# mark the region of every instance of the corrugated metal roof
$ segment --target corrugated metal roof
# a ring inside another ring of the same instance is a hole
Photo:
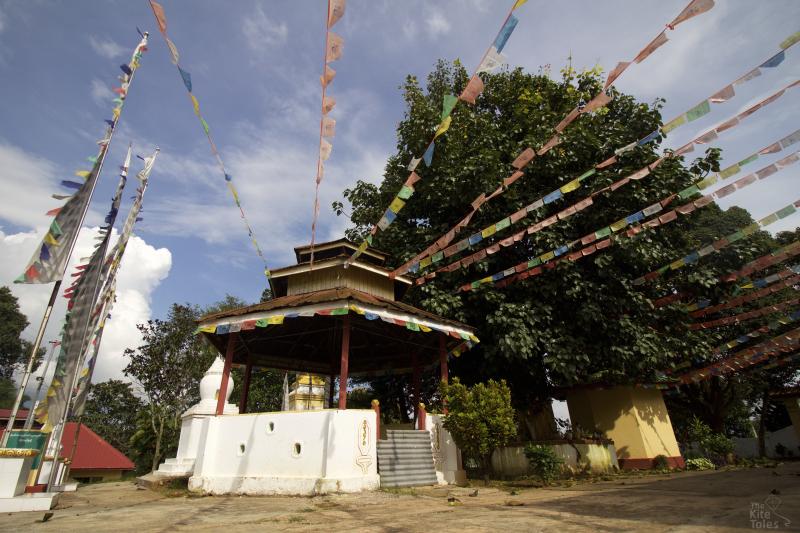
[[[448,319],[403,303],[390,300],[361,291],[349,288],[336,288],[295,295],[285,296],[261,303],[241,308],[205,315],[198,320],[199,323],[230,317],[240,316],[256,312],[274,310],[284,308],[292,308],[307,305],[338,301],[346,299],[383,308],[387,310],[411,315],[438,322],[458,328],[473,332],[476,330],[472,327],[454,320]]]

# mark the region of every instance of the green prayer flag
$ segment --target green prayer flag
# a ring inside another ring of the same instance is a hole
[[[442,111],[441,120],[443,120],[450,115],[456,104],[458,100],[458,97],[453,95],[445,95],[443,99],[443,106]]]
[[[402,199],[405,200],[409,199],[413,194],[414,193],[414,189],[408,186],[404,185],[398,193],[397,196]]]
[[[726,237],[726,240],[730,243],[736,242],[736,241],[740,240],[745,237],[745,235],[740,229],[732,234]]]
[[[743,166],[758,159],[760,155],[756,153],[748,157],[743,160],[738,162],[737,165],[742,166]]]
[[[597,172],[594,168],[585,173],[578,177],[577,180],[581,181],[593,175]]]
[[[438,252],[433,254],[431,258],[433,263],[436,263],[440,261],[444,258],[444,254],[442,250]]]
[[[678,193],[678,197],[681,199],[685,199],[690,197],[695,194],[699,193],[700,190],[698,185],[693,185],[683,190]]]
[[[337,316],[346,315],[350,312],[348,307],[343,307],[345,308],[338,308],[332,309],[330,314],[333,316]]]
[[[207,136],[209,133],[209,127],[207,123],[204,119],[205,118],[200,118],[201,123],[205,133]]]
[[[718,175],[711,175],[702,180],[696,184],[697,188],[701,190],[706,188],[716,183],[718,179]]]
[[[780,219],[784,218],[792,214],[796,211],[796,209],[793,205],[789,205],[776,212],[776,213]]]
[[[600,239],[606,237],[610,235],[612,231],[610,227],[606,227],[596,232],[595,231],[595,235],[596,239]]]
[[[406,329],[417,332],[420,331],[419,325],[415,323],[411,322],[407,322],[406,325]]]
[[[509,218],[505,218],[495,224],[496,230],[499,231],[508,227],[511,225],[510,219]]]
[[[751,224],[742,229],[741,232],[746,236],[752,235],[754,233],[759,230],[761,225],[762,225],[761,221]],[[761,220],[766,220],[766,219],[770,218],[769,216]],[[762,224],[764,225],[769,224],[768,222]]]
[[[710,113],[710,104],[708,100],[705,101],[689,110],[685,113],[688,121],[689,122],[693,121],[709,113]]]
[[[56,220],[54,219],[51,223],[50,228],[50,232],[53,236],[57,237],[62,235],[64,233],[63,232],[60,226]]]
[[[527,266],[528,269],[533,268],[541,264],[541,259],[537,257],[535,259],[528,261]]]

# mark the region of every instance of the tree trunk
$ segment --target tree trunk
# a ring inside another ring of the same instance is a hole
[[[159,463],[161,443],[163,434],[164,424],[164,420],[162,416],[159,420],[159,427],[157,431],[155,436],[156,440],[151,471],[154,472],[157,468]]]
[[[483,468],[484,482],[485,486],[488,486],[490,478],[490,474],[492,473],[492,466],[491,459],[493,452],[492,450],[487,456],[483,457],[482,464]]]
[[[758,445],[759,457],[764,458],[766,454],[765,431],[766,433],[766,417],[769,400],[768,389],[763,392],[761,410],[758,431]]]

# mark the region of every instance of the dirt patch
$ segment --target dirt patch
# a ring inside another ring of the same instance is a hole
[[[180,486],[157,492],[139,489],[132,482],[108,483],[81,487],[78,492],[64,494],[53,516],[45,523],[39,522],[45,513],[19,513],[0,517],[0,531],[86,531],[95,532],[158,531],[306,531],[310,530],[383,531],[457,531],[461,533],[476,531],[668,531],[725,531],[751,528],[751,509],[763,509],[768,497],[780,529],[785,529],[781,516],[791,521],[790,528],[800,524],[800,463],[785,463],[773,468],[756,468],[649,475],[627,475],[576,481],[542,488],[518,482],[497,482],[485,488],[480,481],[469,487],[426,487],[313,497],[249,497],[245,496],[199,497],[181,492]]]

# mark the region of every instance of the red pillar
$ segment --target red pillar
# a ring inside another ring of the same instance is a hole
[[[249,356],[245,369],[244,376],[244,380],[240,399],[239,408],[239,413],[242,414],[247,412],[247,408],[251,378],[252,370],[252,360]]]
[[[440,334],[439,341],[440,369],[440,380],[445,383],[449,383],[448,372],[447,352],[446,343],[446,337]],[[448,414],[447,404],[445,400],[443,400],[443,414]]]
[[[440,379],[446,383],[449,383],[448,376],[448,365],[447,358],[446,339],[444,335],[440,335],[439,340],[440,371]]]
[[[425,406],[422,402],[418,404],[419,410],[419,418],[417,422],[417,430],[426,430],[426,416],[427,414]]]
[[[350,340],[351,327],[349,314],[343,317],[342,334],[341,357],[340,367],[339,392],[338,408],[342,410],[346,409],[347,391],[348,371]]]
[[[228,382],[232,365],[232,362],[235,345],[238,334],[236,333],[229,333],[225,359],[221,382],[218,392],[216,414],[217,416],[222,415],[224,410],[225,400],[227,393]]]
[[[419,417],[420,390],[421,372],[418,362],[418,358],[417,354],[412,354],[412,361],[413,374],[412,383],[412,389],[414,405],[414,420],[417,421]]]
[[[380,429],[381,420],[380,415],[380,404],[378,399],[372,399],[371,404],[373,409],[376,413],[376,442],[379,441],[381,436]]]

